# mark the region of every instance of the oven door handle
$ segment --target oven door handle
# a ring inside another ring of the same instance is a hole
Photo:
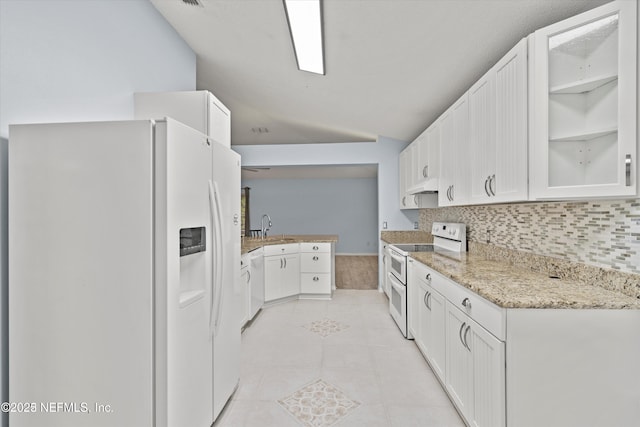
[[[399,293],[403,293],[406,292],[406,287],[400,283],[396,277],[391,273],[387,273],[391,284]]]
[[[396,252],[392,250],[390,250],[389,254],[391,257],[392,258],[403,264],[405,263],[405,257]]]

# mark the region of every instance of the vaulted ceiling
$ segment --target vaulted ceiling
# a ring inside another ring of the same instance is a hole
[[[282,0],[199,0],[203,6],[191,6],[180,0],[150,0],[197,54],[197,88],[210,90],[232,110],[232,144],[264,144],[374,141],[378,135],[409,141],[416,137],[520,39],[539,28],[607,2],[602,0],[324,0],[324,41],[326,76],[317,75],[297,70]]]

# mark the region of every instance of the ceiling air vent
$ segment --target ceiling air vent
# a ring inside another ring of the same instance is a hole
[[[204,7],[203,0],[182,0],[183,3],[191,6],[195,6]]]

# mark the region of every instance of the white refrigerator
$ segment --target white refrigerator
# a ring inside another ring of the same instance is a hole
[[[9,153],[9,401],[29,404],[9,414],[10,426],[136,426],[211,426],[219,393],[231,393],[238,380],[239,322],[233,315],[239,277],[240,233],[234,217],[239,213],[239,157],[189,127],[171,119],[109,122],[20,125],[10,126]],[[216,380],[222,369],[223,390]]]

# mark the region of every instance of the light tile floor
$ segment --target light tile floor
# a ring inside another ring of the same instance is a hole
[[[332,301],[292,301],[263,309],[243,334],[240,386],[214,426],[218,427],[355,426],[375,427],[379,426],[464,427],[462,421],[413,341],[405,340],[390,316],[386,297],[377,291],[355,290],[336,290]],[[315,400],[306,400],[318,385],[329,388],[330,394],[316,394]]]

